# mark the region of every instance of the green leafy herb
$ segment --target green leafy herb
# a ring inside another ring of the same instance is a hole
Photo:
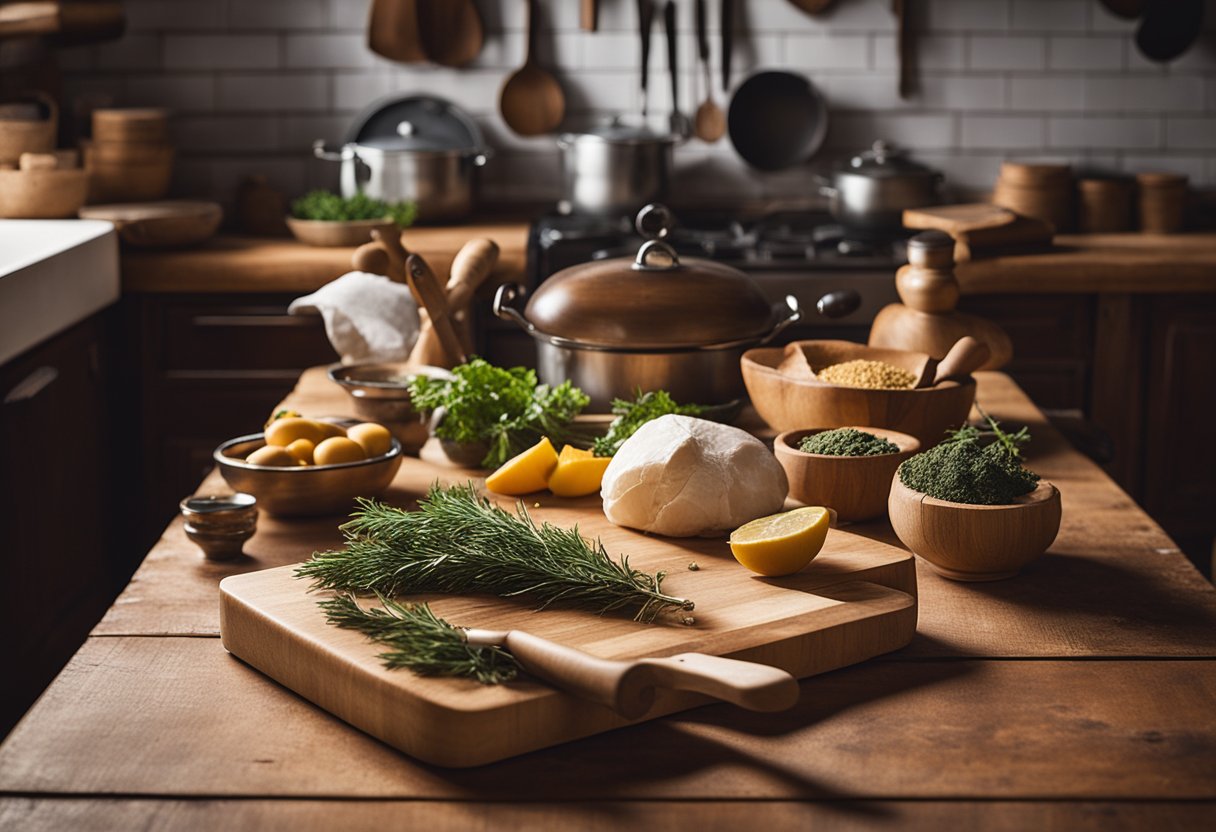
[[[981,414],[988,424],[987,432],[969,425],[950,432],[950,436],[940,444],[905,461],[897,472],[904,486],[936,498],[959,503],[982,505],[1005,505],[1036,488],[1039,476],[1021,465],[1021,449],[1030,439],[1029,430],[1024,427],[1015,433],[1007,433],[1001,429],[998,422],[981,410]],[[986,435],[991,435],[995,440],[984,445]]]
[[[390,219],[401,228],[409,227],[415,219],[416,207],[413,202],[404,201],[391,203],[370,197],[361,191],[350,197],[343,197],[327,190],[314,190],[291,202],[292,215],[298,219],[329,221],[345,221]]]
[[[851,428],[839,428],[804,437],[799,444],[799,449],[803,452],[822,455],[855,457],[899,453],[899,446],[888,440],[870,433]]]
[[[596,439],[593,445],[593,451],[596,456],[613,456],[625,441],[629,438],[644,424],[661,416],[669,414],[700,416],[707,408],[697,404],[677,404],[667,391],[660,390],[643,393],[639,390],[634,401],[615,399],[612,404],[612,411],[616,417],[611,424],[606,435]]]
[[[635,620],[650,621],[666,609],[692,610],[693,602],[661,593],[661,583],[666,573],[649,574],[630,567],[626,556],[612,561],[601,542],[585,540],[577,530],[535,523],[521,502],[512,514],[477,494],[471,484],[445,488],[435,485],[420,502],[418,511],[409,512],[362,498],[352,519],[341,527],[347,543],[343,550],[317,553],[295,571],[297,576],[312,579],[315,588],[396,595],[403,593],[489,593],[502,597],[524,597],[536,601],[540,609],[556,603],[586,608],[601,613],[621,609],[635,610]]]
[[[454,380],[446,380],[417,375],[410,385],[410,395],[415,408],[429,413],[443,406],[446,412],[435,432],[440,438],[462,443],[488,442],[489,449],[481,464],[488,468],[496,468],[546,435],[555,443],[585,444],[570,424],[589,402],[589,397],[567,381],[555,387],[538,385],[535,371],[520,367],[508,369],[496,367],[479,358],[475,358],[453,369]]]
[[[391,651],[379,655],[388,669],[407,668],[422,676],[472,677],[483,684],[498,684],[513,679],[520,668],[512,655],[502,648],[493,646],[474,647],[468,643],[461,629],[436,616],[426,603],[401,604],[378,594],[382,608],[363,608],[350,594],[342,594],[318,604],[326,613],[328,623],[361,632],[371,640],[390,647]]]

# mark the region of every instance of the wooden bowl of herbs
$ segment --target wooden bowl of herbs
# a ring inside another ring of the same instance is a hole
[[[370,197],[361,192],[347,198],[325,190],[315,190],[291,202],[291,215],[285,218],[288,227],[297,240],[308,245],[320,247],[358,246],[370,241],[372,230],[378,230],[383,234],[392,234],[412,224],[416,211],[414,202],[391,203]]]
[[[859,522],[880,517],[886,513],[892,481],[900,464],[921,449],[921,442],[909,434],[862,425],[858,427],[802,429],[783,432],[774,440],[774,453],[787,474],[791,497],[805,504],[833,508],[840,522]]]
[[[998,423],[988,417],[989,432],[969,426],[956,431],[947,441],[902,463],[891,485],[888,509],[893,530],[905,545],[947,579],[975,582],[1010,578],[1046,551],[1057,535],[1062,515],[1059,489],[1022,465],[1021,448],[1030,437],[1024,428],[1013,434],[1002,431]]]

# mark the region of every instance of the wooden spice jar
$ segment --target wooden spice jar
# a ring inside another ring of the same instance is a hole
[[[1121,178],[1085,178],[1077,182],[1078,202],[1078,229],[1085,233],[1111,233],[1128,231],[1132,226],[1132,201],[1134,190],[1132,180]]]
[[[1003,162],[995,187],[992,200],[994,204],[1011,210],[1018,214],[1049,222],[1058,233],[1070,230],[1074,227],[1074,181],[1069,164],[1043,163]]]
[[[1147,233],[1174,233],[1182,230],[1184,226],[1187,195],[1187,179],[1185,175],[1169,173],[1141,173],[1136,176],[1139,192],[1138,205],[1140,228]]]

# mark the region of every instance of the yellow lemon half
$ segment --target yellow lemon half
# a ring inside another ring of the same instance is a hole
[[[780,576],[792,574],[804,568],[821,551],[829,529],[830,512],[824,507],[804,507],[754,520],[741,526],[732,533],[729,540],[732,552],[737,561],[750,570],[764,576]]]
[[[605,470],[611,461],[611,457],[595,457],[591,451],[581,450],[568,445],[562,449],[557,465],[548,481],[548,488],[554,495],[562,497],[577,497],[592,494],[600,490]]]
[[[550,476],[558,464],[558,455],[547,436],[535,445],[509,460],[487,478],[486,485],[489,490],[499,494],[517,496],[545,489]]]

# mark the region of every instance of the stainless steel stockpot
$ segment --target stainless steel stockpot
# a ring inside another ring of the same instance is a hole
[[[649,203],[666,198],[672,175],[675,137],[625,125],[615,121],[582,133],[568,133],[560,136],[556,142],[563,153],[564,199],[572,213],[598,215],[630,215]]]
[[[871,149],[858,154],[827,177],[819,176],[821,195],[828,197],[830,211],[835,219],[849,228],[863,230],[885,230],[901,228],[903,210],[937,204],[941,201],[942,174],[910,160],[903,152],[882,141],[876,141]]]

